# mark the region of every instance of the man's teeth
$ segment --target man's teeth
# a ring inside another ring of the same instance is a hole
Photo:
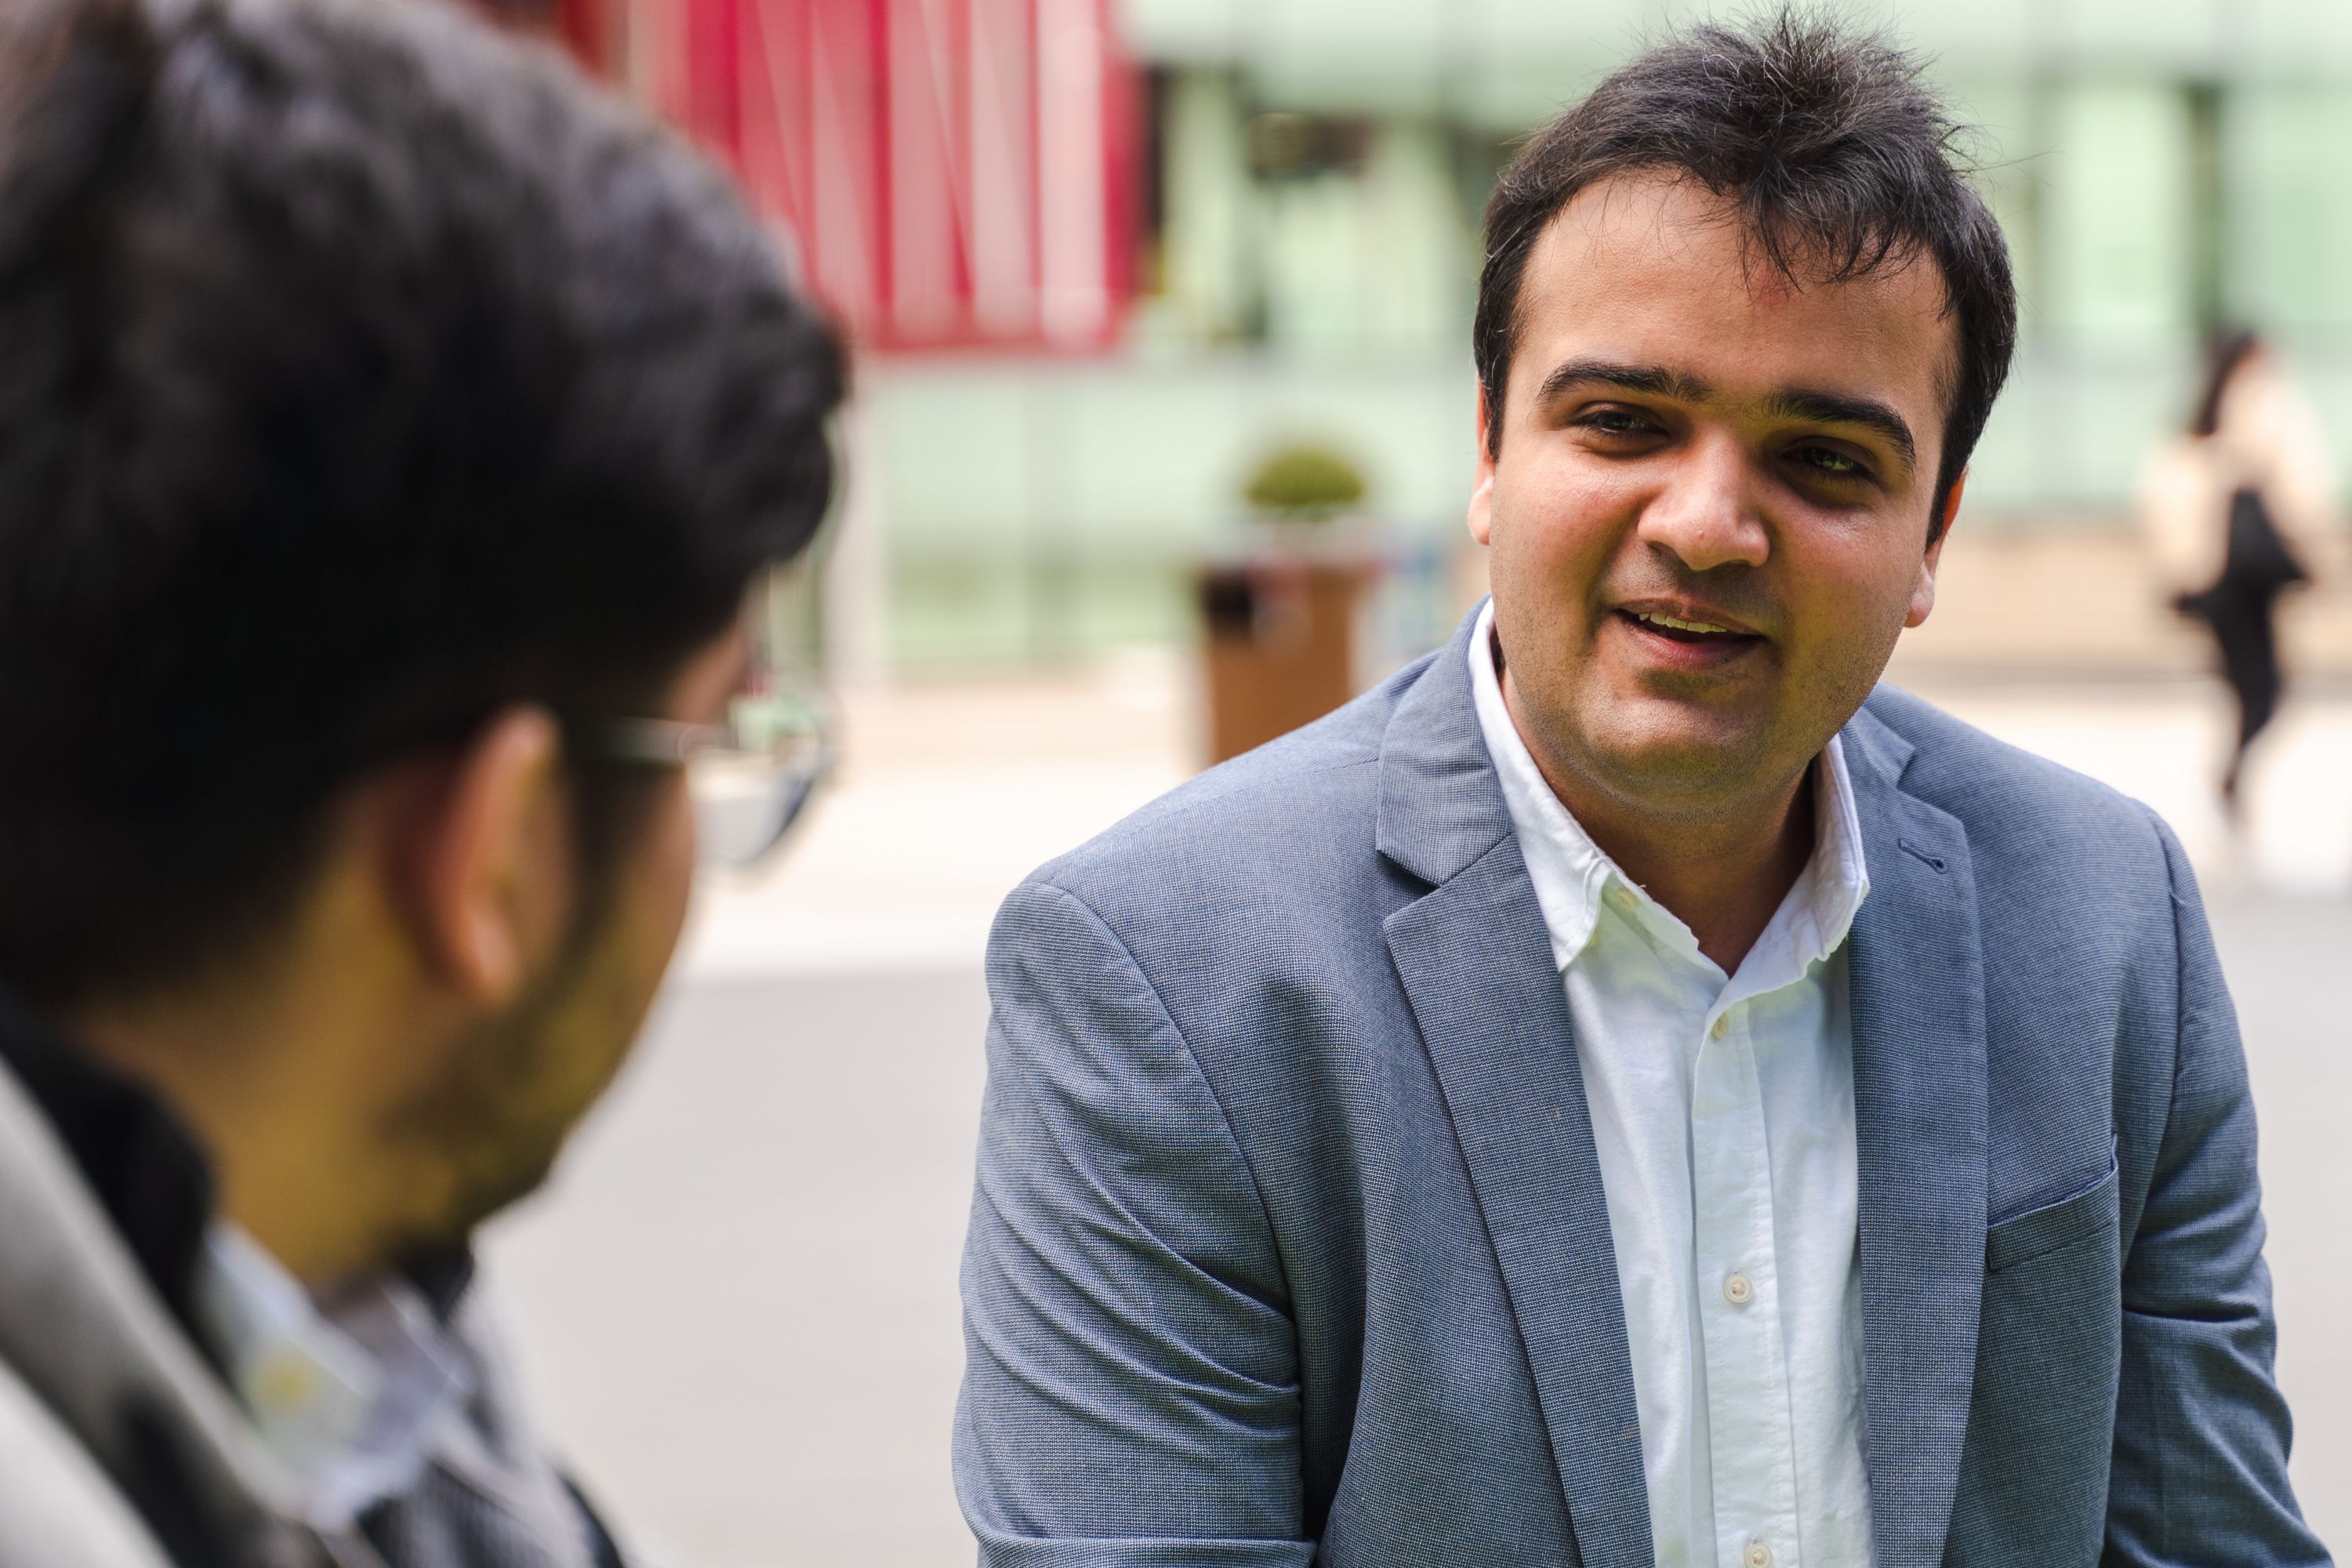
[[[1729,634],[1730,628],[1709,623],[1685,620],[1666,615],[1654,613],[1637,613],[1637,618],[1645,623],[1664,628],[1696,633]]]

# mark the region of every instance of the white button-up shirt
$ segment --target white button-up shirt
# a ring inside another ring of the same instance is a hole
[[[1863,1455],[1856,1145],[1844,941],[1868,885],[1851,785],[1839,742],[1832,738],[1815,767],[1816,851],[1734,976],[1701,953],[1690,930],[1619,871],[1549,790],[1509,715],[1498,681],[1489,605],[1469,647],[1476,711],[1562,974],[1601,1166],[1628,1331],[1656,1559],[1661,1565],[1777,1564],[1781,1568],[1863,1568],[1873,1561],[1868,1488]]]

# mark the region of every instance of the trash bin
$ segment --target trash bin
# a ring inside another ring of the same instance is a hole
[[[1283,555],[1207,566],[1201,572],[1197,589],[1203,625],[1210,762],[1221,762],[1271,741],[1341,706],[1355,694],[1360,628],[1369,590],[1379,574],[1371,560]]]

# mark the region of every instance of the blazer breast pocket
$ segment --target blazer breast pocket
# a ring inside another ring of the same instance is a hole
[[[2059,1200],[1995,1222],[1987,1230],[1986,1268],[1996,1274],[2119,1226],[2118,1169],[2112,1153],[2105,1174],[2088,1186]]]

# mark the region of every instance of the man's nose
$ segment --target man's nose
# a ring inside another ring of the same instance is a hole
[[[1636,533],[1643,542],[1671,552],[1691,572],[1697,573],[1726,565],[1762,566],[1769,555],[1769,537],[1755,501],[1748,458],[1735,440],[1694,441],[1662,488],[1643,509]]]

